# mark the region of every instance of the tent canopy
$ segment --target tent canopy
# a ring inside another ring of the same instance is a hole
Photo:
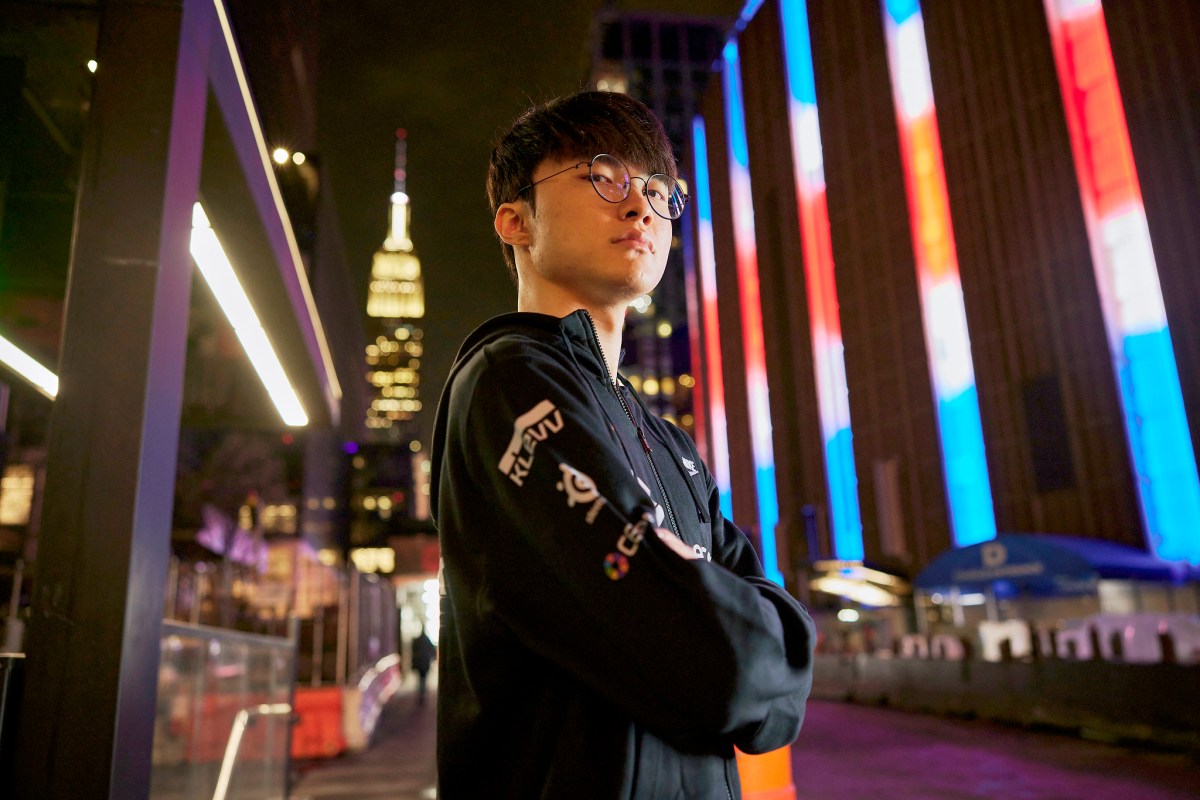
[[[1163,561],[1141,550],[1113,542],[1054,534],[1003,534],[990,541],[948,551],[931,562],[914,580],[915,588],[926,591],[955,587],[967,591],[982,591],[1001,582],[1018,592],[1040,594],[1068,594],[1094,591],[1098,579],[1136,580],[1179,583],[1197,577],[1196,570],[1185,565]]]

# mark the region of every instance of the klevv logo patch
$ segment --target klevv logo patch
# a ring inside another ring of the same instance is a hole
[[[542,401],[529,411],[516,419],[512,437],[506,450],[498,465],[500,471],[509,477],[517,486],[521,486],[533,463],[534,453],[537,443],[562,430],[564,423],[561,413],[549,399]]]

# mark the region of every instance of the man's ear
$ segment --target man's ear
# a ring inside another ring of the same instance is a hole
[[[501,204],[497,210],[494,222],[494,227],[497,234],[502,241],[514,247],[519,247],[528,245],[531,239],[525,215],[529,213],[529,206],[522,201]]]

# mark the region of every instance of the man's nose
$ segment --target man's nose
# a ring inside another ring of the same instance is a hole
[[[648,224],[652,221],[651,217],[653,213],[644,191],[632,186],[624,203],[623,218],[628,219],[640,218]]]

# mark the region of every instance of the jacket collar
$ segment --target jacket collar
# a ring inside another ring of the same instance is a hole
[[[455,359],[451,374],[476,350],[494,340],[503,336],[524,331],[562,336],[573,349],[576,357],[585,368],[596,376],[602,378],[605,373],[603,357],[590,316],[586,310],[579,309],[561,318],[533,312],[512,312],[491,318],[474,330],[462,344]]]

